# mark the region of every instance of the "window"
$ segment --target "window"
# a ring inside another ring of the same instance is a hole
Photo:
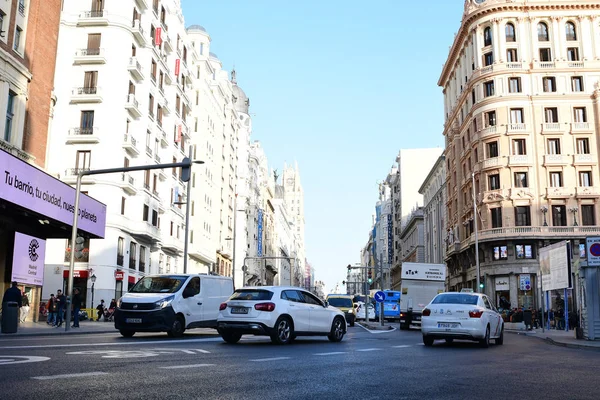
[[[486,81],[488,82],[484,82],[484,97],[489,97],[494,95],[494,81]]]
[[[122,197],[121,206],[121,215],[125,215],[125,211],[126,199],[125,197]]]
[[[540,48],[539,51],[540,57],[540,61],[543,62],[548,62],[552,61],[552,57],[551,50],[550,48]]]
[[[13,46],[15,51],[19,51],[21,42],[22,29],[18,26],[17,26],[15,30],[14,40],[14,44]]]
[[[476,102],[476,96],[474,88],[471,93],[472,104],[475,104]]]
[[[1,9],[0,12],[0,31],[5,31],[4,26],[4,19],[6,15]]]
[[[587,226],[592,226],[596,225],[595,218],[595,212],[594,205],[581,205],[581,221],[582,225]]]
[[[146,252],[146,247],[144,246],[140,246],[140,255],[139,260],[140,258],[139,267],[139,271],[141,272],[145,272],[145,268]]]
[[[576,29],[574,23],[568,21],[565,25],[566,40],[569,41],[575,41],[577,40],[577,36]]]
[[[514,124],[520,124],[524,122],[524,118],[523,116],[524,112],[522,108],[517,108],[513,109],[510,109],[510,122]]]
[[[493,64],[493,53],[491,52],[489,52],[484,54],[484,66],[489,66]]]
[[[151,65],[151,79],[154,81],[156,81],[157,71],[157,64],[155,60],[153,59],[152,58]]]
[[[526,149],[526,140],[524,139],[514,139],[513,142],[513,155],[525,155],[527,154]]]
[[[521,78],[515,77],[517,78],[509,78],[509,93],[521,93]]]
[[[150,189],[150,181],[151,171],[149,170],[145,170],[144,173],[144,188],[148,190]]]
[[[498,149],[498,142],[494,141],[495,142],[491,142],[487,143],[488,157],[486,158],[491,158],[498,157],[499,152]]]
[[[83,93],[86,94],[96,94],[96,90],[98,77],[98,71],[88,71],[84,73],[84,89]]]
[[[515,28],[513,24],[511,23],[507,23],[505,27],[505,34],[506,42],[515,42],[516,40]]]
[[[152,219],[151,224],[156,227],[159,227],[158,211],[156,210],[152,210]]]
[[[590,154],[590,150],[589,139],[587,138],[576,139],[576,148],[577,154]]]
[[[584,107],[575,107],[574,110],[574,122],[587,122],[586,108]]]
[[[496,112],[494,111],[490,111],[485,113],[485,119],[486,127],[489,126],[495,126],[496,124]]]
[[[14,115],[14,105],[17,94],[11,90],[9,90],[7,102],[7,107],[5,127],[4,138],[5,141],[10,142],[12,137],[12,122]]]
[[[558,119],[558,109],[555,107],[551,107],[549,108],[545,108],[544,110],[545,118],[545,122],[548,123],[555,123],[559,122]]]
[[[538,40],[543,42],[545,41],[549,41],[549,37],[548,26],[543,22],[539,22],[537,26]]]
[[[546,92],[556,92],[556,82],[555,77],[544,77],[543,80],[543,91]]]
[[[484,30],[484,46],[491,46],[493,41],[492,36],[492,32],[491,27],[486,27]]]
[[[132,269],[136,269],[137,259],[137,244],[131,241],[130,245],[129,264],[129,268]]]
[[[81,111],[80,122],[80,131],[79,133],[83,135],[88,134],[93,134],[94,116],[94,111]]]
[[[592,175],[591,171],[580,171],[579,174],[579,186],[582,187],[591,187],[592,185]]]
[[[143,206],[143,221],[149,222],[149,206],[145,204]]]
[[[567,226],[567,220],[566,209],[565,205],[552,205],[552,220],[553,226]]]
[[[562,187],[563,185],[562,176],[562,172],[550,172],[550,186],[553,187]]]
[[[571,80],[572,91],[575,92],[582,92],[583,90],[583,78],[579,76],[575,77],[572,77]]]
[[[491,217],[492,228],[501,228],[502,226],[502,208],[500,207],[495,207],[497,208],[492,208],[490,209]]]
[[[516,258],[519,259],[532,259],[533,257],[532,245],[516,245],[515,249],[516,251]]]
[[[579,51],[577,47],[569,47],[571,48],[567,48],[567,57],[568,61],[579,61]]]
[[[493,249],[493,259],[497,261],[498,260],[506,260],[507,258],[507,246],[495,246]]]
[[[507,49],[507,62],[518,62],[518,56],[517,49]]]
[[[498,174],[492,174],[491,176],[490,174],[488,178],[489,182],[489,190],[499,190],[500,188],[500,175]]]
[[[514,186],[518,188],[527,188],[528,186],[528,181],[527,172],[515,172],[514,175],[514,182],[515,180]]]
[[[530,213],[530,207],[528,206],[516,206],[515,209],[515,225],[518,226],[530,226],[531,224]]]
[[[152,94],[150,94],[149,97],[149,114],[153,119],[154,117],[154,98]]]
[[[122,266],[123,266],[124,250],[124,238],[120,237],[118,238],[117,255],[117,265]]]
[[[560,139],[552,138],[554,139],[548,139],[547,143],[548,145],[547,154],[556,155],[562,154],[561,153]]]
[[[77,151],[76,156],[76,166],[75,173],[78,173],[79,170],[89,170],[90,168],[91,156],[91,151],[87,150],[85,151]]]

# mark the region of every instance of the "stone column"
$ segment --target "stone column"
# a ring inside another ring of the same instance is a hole
[[[552,30],[550,34],[550,38],[553,43],[553,54],[554,52],[553,60],[560,60],[566,58],[562,51],[563,47],[563,41],[565,40],[564,29],[561,30],[560,27],[563,26],[561,17],[551,16],[552,26]]]
[[[531,40],[529,44],[530,58],[532,62],[539,61],[539,53],[536,51],[538,43],[537,36],[537,22],[535,18],[527,17],[527,22],[528,20],[531,36]]]
[[[492,39],[493,52],[494,64],[502,61],[501,58],[500,51],[499,26],[499,19],[493,19],[492,21],[493,25],[492,30],[492,35],[493,35]]]
[[[475,38],[476,36],[475,42],[476,46],[474,50],[475,67],[477,71],[477,69],[481,68],[482,61],[481,52],[482,45],[481,41],[482,37],[482,31],[480,26],[478,25],[475,30]]]
[[[517,33],[517,42],[519,45],[518,60],[526,60],[526,54],[530,54],[530,48],[532,47],[532,43],[528,40],[526,32],[526,26],[527,22],[524,17],[518,17],[517,20],[516,35]]]
[[[580,44],[581,52],[581,60],[592,60],[594,56],[593,55],[593,44],[595,39],[591,30],[590,23],[590,19],[583,16],[578,16],[579,33],[577,37]],[[585,40],[589,38],[592,40]]]
[[[591,44],[592,48],[592,52],[590,55],[590,59],[596,60],[600,58],[600,51],[599,47],[600,41],[596,37],[598,34],[598,25],[597,16],[588,16],[589,21],[592,39]]]
[[[516,273],[509,276],[510,297],[511,307],[512,308],[518,308],[519,306],[518,302],[519,290],[519,284]]]

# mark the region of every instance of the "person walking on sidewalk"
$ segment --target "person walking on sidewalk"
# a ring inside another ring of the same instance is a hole
[[[103,299],[102,299],[99,305],[96,307],[97,311],[97,317],[98,315],[97,321],[99,322],[101,317],[104,315],[105,308],[105,304]]]
[[[47,304],[47,324],[51,325],[55,325],[56,323],[56,300],[54,294],[51,294]]]
[[[81,306],[82,299],[81,298],[80,290],[77,288],[74,289],[74,294],[72,298],[73,319],[73,323],[72,327],[75,328],[79,328],[79,314]]]
[[[22,305],[20,313],[20,321],[21,323],[25,322],[30,310],[30,305],[28,296],[23,290],[22,295]]]
[[[7,302],[14,302],[18,303],[19,308],[22,307],[22,296],[21,292],[17,286],[19,284],[15,281],[13,281],[10,288],[6,290],[6,291],[3,297],[2,304],[6,303]]]
[[[57,290],[56,303],[57,301],[57,310],[56,325],[53,326],[59,327],[61,326],[64,320],[64,314],[66,303],[66,298],[62,292],[61,290]]]

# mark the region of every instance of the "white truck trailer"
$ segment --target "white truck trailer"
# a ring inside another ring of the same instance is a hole
[[[400,311],[400,329],[404,330],[408,329],[412,326],[420,328],[422,311],[436,295],[445,291],[446,268],[446,264],[418,263],[402,262],[401,282]]]

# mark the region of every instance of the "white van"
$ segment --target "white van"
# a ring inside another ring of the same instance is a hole
[[[147,276],[138,281],[135,286],[118,301],[114,316],[115,326],[124,337],[131,337],[137,332],[167,332],[170,337],[180,337],[186,329],[203,327],[216,328],[220,304],[226,301],[233,294],[233,283],[231,278],[221,276],[201,274],[165,274]]]

